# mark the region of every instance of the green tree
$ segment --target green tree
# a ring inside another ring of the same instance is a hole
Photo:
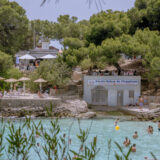
[[[137,28],[142,29],[149,27],[151,31],[152,30],[159,30],[160,26],[160,0],[136,0],[135,3],[135,7],[128,11],[128,15],[130,19],[132,24],[131,28],[132,28],[130,32],[133,33],[134,33]]]
[[[34,80],[40,78],[40,77],[45,79],[46,81],[47,79],[48,84],[46,85],[58,85],[60,87],[67,85],[68,81],[70,77],[70,72],[71,74],[70,70],[66,64],[62,62],[58,62],[58,60],[54,61],[56,60],[46,60],[41,62],[39,67],[30,75],[31,79]],[[31,83],[30,84],[32,90],[37,90],[37,86],[35,84]]]
[[[82,47],[85,46],[85,42],[77,38],[64,38],[63,42],[62,43],[65,49],[68,47],[71,49],[77,49]]]
[[[160,0],[149,0],[148,2],[147,13],[147,17],[149,21],[149,25],[150,29],[155,30],[160,30]]]
[[[11,69],[13,65],[13,61],[11,56],[5,53],[0,51],[0,74],[1,76],[5,76],[5,75],[9,69]]]
[[[89,69],[89,68],[93,68],[94,64],[93,66],[93,63],[90,58],[87,58],[83,60],[82,61],[80,65],[83,71],[84,70]]]
[[[147,27],[149,27],[149,21],[147,17],[147,11],[145,9],[141,10],[137,10],[139,9],[135,7],[133,8],[129,10],[128,10],[127,14],[130,19],[131,23],[131,27],[130,28],[129,33],[133,35],[134,33],[135,35],[136,30],[139,29],[143,29]]]
[[[147,28],[143,30],[137,30],[135,34],[133,36],[127,35],[122,35],[119,39],[121,43],[121,52],[131,56],[138,55],[140,55],[142,58],[143,63],[146,69],[150,69],[148,70],[151,72],[147,73],[147,77],[151,79],[155,78],[154,77],[159,75],[160,71],[158,66],[159,62],[160,54],[159,49],[160,51],[160,35],[158,31],[151,31]]]
[[[108,10],[107,12],[103,11],[97,14],[92,16],[90,19],[90,24],[88,32],[86,35],[86,40],[87,38],[88,42],[93,43],[97,45],[100,45],[102,41],[106,39],[107,38],[113,38],[121,35],[124,33],[128,33],[130,26],[131,25],[130,20],[127,15],[126,13],[117,11],[113,12],[112,10]]]
[[[8,70],[6,74],[6,77],[11,78],[19,79],[19,78],[23,76],[22,72],[18,69],[14,67],[13,67],[9,69]]]
[[[107,40],[103,41],[101,47],[100,45],[101,49],[101,58],[102,62],[110,65],[114,65],[117,69],[120,74],[121,69],[118,63],[119,60],[121,56],[120,54],[121,52],[121,44],[119,40],[118,39],[114,39],[110,38],[112,39],[105,39]]]
[[[114,65],[115,65],[118,70],[120,70],[120,66],[118,64],[118,60],[120,59],[121,47],[121,43],[118,38],[117,40],[111,38],[103,41],[101,45],[97,46],[96,45],[92,43],[87,47],[82,47],[75,49],[69,48],[68,50],[64,50],[63,56],[63,60],[71,67],[73,67],[79,65],[84,69],[88,69],[91,67],[95,66],[98,68],[104,68],[107,64]]]
[[[26,36],[28,29],[28,20],[25,14],[25,10],[15,2],[10,2],[7,0],[4,0],[0,1],[0,50],[13,55],[14,54],[20,49],[22,45],[25,41]]]
[[[135,7],[139,9],[138,10],[146,9],[147,7],[148,0],[136,0],[135,3]]]

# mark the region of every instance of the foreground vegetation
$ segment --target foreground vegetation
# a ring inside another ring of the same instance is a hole
[[[44,126],[41,121],[37,124],[29,118],[26,118],[24,122],[18,125],[12,121],[8,121],[7,124],[2,118],[1,122],[0,133],[0,159],[6,159],[6,155],[8,160],[27,160],[32,159],[31,152],[35,151],[34,152],[37,156],[39,160],[45,159],[48,160],[94,160],[98,158],[98,153],[101,149],[97,147],[97,137],[94,137],[90,143],[87,142],[90,132],[92,125],[92,121],[87,130],[81,129],[80,121],[78,120],[79,129],[79,133],[77,137],[80,142],[79,149],[75,150],[71,149],[71,143],[72,143],[70,135],[73,123],[69,127],[68,133],[64,133],[62,134],[60,126],[57,119],[55,120],[51,120],[49,126],[49,130]],[[120,160],[131,160],[130,154],[131,152],[131,147],[126,154],[120,145],[116,141],[115,143],[119,151],[119,153],[115,152],[115,159]],[[107,157],[108,160],[110,159],[110,155],[112,146],[112,141],[108,139],[108,149],[106,149]],[[156,158],[152,152],[153,159],[156,160]]]

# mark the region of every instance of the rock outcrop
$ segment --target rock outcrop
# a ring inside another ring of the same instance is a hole
[[[140,119],[144,120],[142,119],[147,120],[153,120],[160,117],[160,108],[155,108],[157,109],[152,109],[147,112],[141,112],[137,113],[137,118]]]
[[[54,112],[56,113],[60,113],[64,112],[67,113],[71,113],[75,115],[80,113],[84,113],[88,112],[88,106],[86,102],[82,100],[77,99],[75,100],[67,100],[59,105],[60,106],[56,107]]]
[[[73,99],[75,100],[62,100],[61,103],[57,103],[57,105],[52,105],[46,108],[47,107],[33,107],[29,106],[21,107],[14,107],[14,108],[7,106],[9,107],[1,107],[1,111],[0,112],[2,116],[7,117],[15,116],[18,117],[23,117],[27,115],[29,115],[33,117],[56,117],[63,118],[67,117],[84,118],[92,118],[96,116],[96,113],[94,112],[88,112],[88,106],[86,102],[82,100],[78,99]]]
[[[130,108],[132,109],[128,108],[126,108],[120,109],[123,111],[127,113],[135,116],[140,120],[157,120],[155,119],[159,120],[158,119],[160,120],[160,106],[159,108],[151,109],[141,109],[143,110],[137,109],[137,110]]]

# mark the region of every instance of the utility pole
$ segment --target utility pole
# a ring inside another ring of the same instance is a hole
[[[35,26],[35,22],[33,22],[33,49],[37,48],[36,47],[36,39]]]

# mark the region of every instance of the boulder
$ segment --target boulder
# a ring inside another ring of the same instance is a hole
[[[74,100],[67,100],[64,102],[59,105],[61,106],[59,106],[56,108],[55,108],[54,112],[57,113],[63,112],[67,113],[71,113],[75,115],[77,114],[84,113],[88,112],[88,107],[87,103],[83,100],[76,99]]]

